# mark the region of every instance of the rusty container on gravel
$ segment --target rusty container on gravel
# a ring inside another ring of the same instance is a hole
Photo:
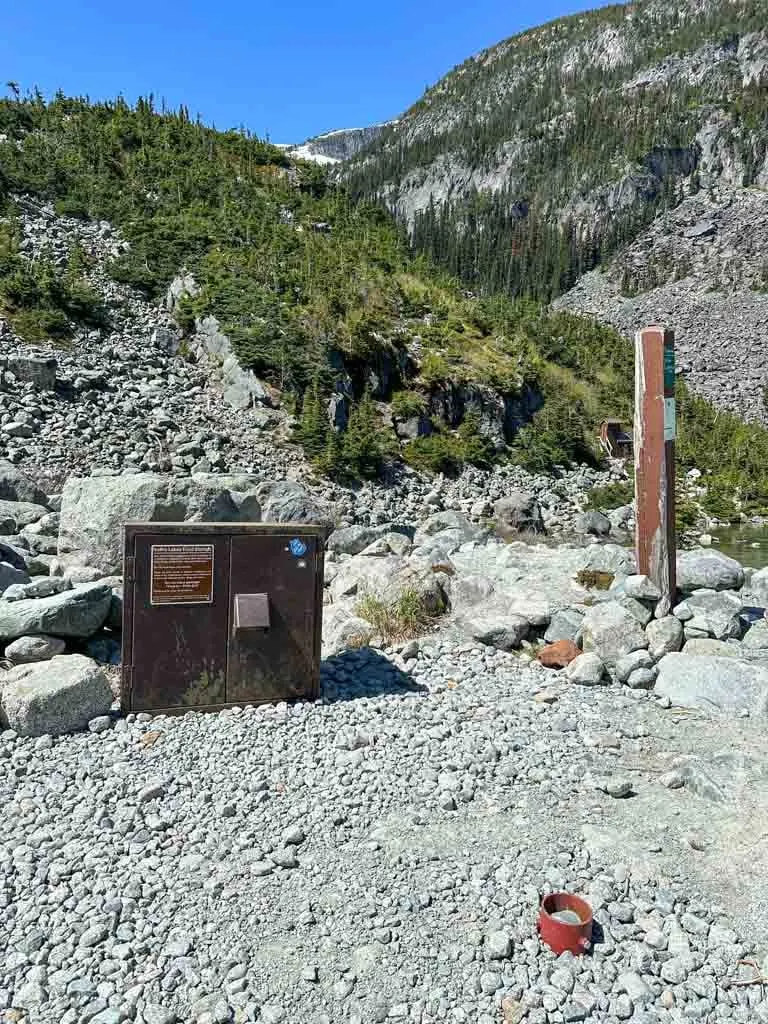
[[[542,941],[558,955],[567,950],[576,955],[582,954],[590,950],[593,924],[592,910],[589,904],[579,896],[564,891],[545,895],[541,901],[537,926]]]

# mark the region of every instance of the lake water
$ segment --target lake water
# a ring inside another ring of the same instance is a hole
[[[740,525],[725,527],[713,527],[711,532],[713,539],[712,547],[735,559],[745,566],[749,566],[757,569],[768,566],[768,524],[758,526],[754,525]]]

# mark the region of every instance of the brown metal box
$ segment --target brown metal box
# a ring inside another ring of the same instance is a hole
[[[249,703],[316,698],[319,686],[325,531],[321,527],[291,524],[139,523],[124,526],[124,590],[121,706],[124,712],[210,710]]]

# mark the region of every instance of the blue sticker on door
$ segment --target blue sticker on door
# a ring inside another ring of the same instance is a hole
[[[289,543],[289,549],[292,555],[298,558],[302,556],[307,552],[307,544],[299,538],[293,538]]]

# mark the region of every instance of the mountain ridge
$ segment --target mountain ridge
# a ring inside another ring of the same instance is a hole
[[[768,186],[768,4],[763,0],[680,0],[672,4],[641,0],[556,20],[510,38],[467,59],[434,85],[401,118],[337,171],[355,195],[381,201],[405,227],[414,247],[449,269],[479,294],[501,292],[558,301],[558,307],[595,316],[629,334],[642,325],[641,315],[679,325],[690,384],[725,408],[764,421],[768,369],[761,355],[762,290],[768,277],[758,257],[768,246],[768,230],[758,197]],[[728,249],[706,237],[673,251],[662,228],[674,210],[710,201],[715,209],[743,206],[745,231]],[[635,294],[636,315],[628,313],[624,296],[609,281],[624,276]],[[653,265],[653,274],[626,269],[626,252]],[[722,298],[686,305],[682,280],[692,294],[714,293]],[[702,339],[703,358],[687,354],[689,335]],[[738,367],[745,350],[750,358],[746,382]],[[720,254],[714,259],[693,258],[691,248]],[[639,295],[669,286],[666,292],[641,303]],[[748,268],[737,252],[749,240]],[[708,320],[720,324],[710,342]]]
[[[396,124],[398,119],[394,119],[360,128],[349,128],[335,129],[310,137],[300,144],[281,144],[277,146],[295,158],[327,165],[338,164],[350,159],[374,141],[386,128]]]

